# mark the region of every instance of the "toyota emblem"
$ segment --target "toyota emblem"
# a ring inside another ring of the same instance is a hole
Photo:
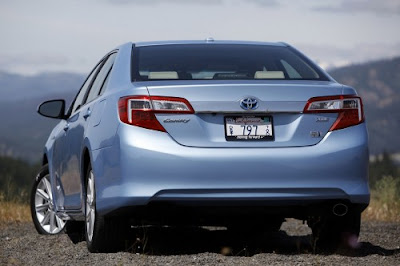
[[[240,105],[242,109],[247,110],[256,110],[254,109],[258,108],[258,103],[257,99],[249,97],[247,98],[245,98],[240,101]]]

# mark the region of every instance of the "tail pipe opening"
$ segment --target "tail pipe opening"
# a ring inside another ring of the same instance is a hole
[[[346,215],[348,211],[348,206],[342,203],[337,203],[339,204],[335,204],[332,209],[333,214],[340,217]]]

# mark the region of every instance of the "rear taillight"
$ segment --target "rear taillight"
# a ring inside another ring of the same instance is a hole
[[[357,96],[351,95],[338,95],[340,96],[335,96],[317,97],[309,99],[304,109],[304,113],[339,113],[337,120],[335,122],[330,129],[330,131],[341,129],[362,123],[364,120],[364,116],[362,102],[361,98]]]
[[[124,123],[150,129],[166,132],[163,126],[160,124],[155,115],[157,113],[191,114],[195,112],[194,111],[191,105],[186,99],[174,97],[150,96],[128,96],[119,99],[118,106],[120,120]]]

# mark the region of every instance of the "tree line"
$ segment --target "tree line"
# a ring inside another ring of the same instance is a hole
[[[29,202],[29,193],[35,177],[41,167],[40,163],[31,164],[23,160],[9,157],[0,157],[0,200],[6,201]]]

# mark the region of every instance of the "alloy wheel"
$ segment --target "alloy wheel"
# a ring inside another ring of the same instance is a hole
[[[94,228],[95,218],[95,197],[94,180],[94,176],[92,171],[90,171],[87,184],[86,203],[86,230],[89,242],[90,241],[92,241]]]
[[[37,219],[44,231],[50,234],[56,234],[63,230],[65,226],[66,222],[65,220],[58,216],[55,210],[53,202],[53,198],[50,181],[49,180],[49,175],[45,175],[39,182],[36,188],[35,195],[35,212]]]

